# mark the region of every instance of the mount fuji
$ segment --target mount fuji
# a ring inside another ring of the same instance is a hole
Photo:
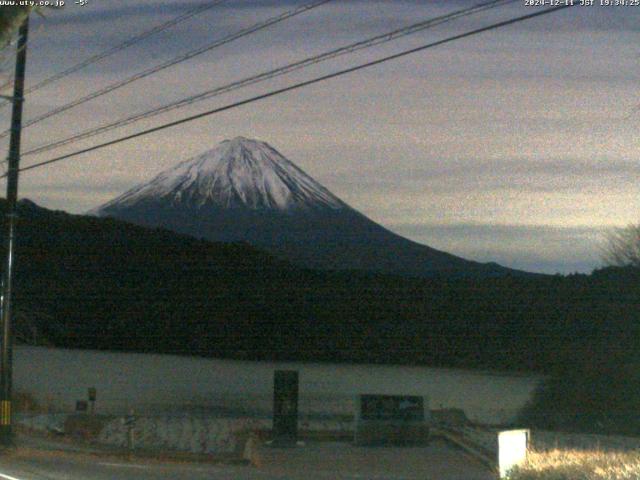
[[[443,276],[462,277],[497,276],[523,273],[491,263],[474,262],[416,243],[391,232],[349,206],[266,143],[241,137],[223,142],[213,149],[162,172],[149,182],[137,186],[111,201],[89,212],[97,216],[109,216],[148,227],[161,227],[207,240],[227,242],[246,242],[304,267],[328,270],[360,270],[419,277]]]

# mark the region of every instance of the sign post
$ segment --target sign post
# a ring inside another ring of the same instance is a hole
[[[97,392],[95,387],[90,387],[88,390],[88,399],[90,403],[91,407],[90,408],[90,412],[92,415],[95,414],[95,404],[97,396]]]
[[[299,376],[298,371],[285,371],[283,370],[274,372],[274,391],[273,414],[273,446],[295,446],[297,441],[298,431],[298,398]]]

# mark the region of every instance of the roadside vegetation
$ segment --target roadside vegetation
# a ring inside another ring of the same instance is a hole
[[[9,42],[12,36],[33,9],[31,6],[2,6],[0,9],[0,48],[6,46]]]
[[[558,352],[548,378],[538,390],[533,399],[521,416],[520,422],[530,427],[556,431],[601,433],[640,436],[640,419],[637,414],[637,409],[640,404],[640,354],[637,341],[630,343],[619,340],[637,338],[639,323],[637,315],[632,313],[640,302],[637,291],[630,293],[628,310],[618,310],[617,304],[624,293],[624,286],[640,283],[640,224],[632,224],[626,227],[611,230],[602,249],[602,260],[606,267],[593,272],[591,276],[610,286],[618,285],[606,291],[599,291],[600,298],[593,296],[590,307],[573,313],[589,320],[594,328],[599,323],[603,328],[592,340],[589,348],[581,351],[568,343],[563,351]],[[626,325],[620,332],[624,334],[615,339],[613,323],[597,311],[598,305],[610,315],[629,315]],[[618,478],[640,478],[640,473],[636,471],[635,476]]]
[[[530,452],[527,462],[521,466],[513,469],[509,476],[509,480],[636,480],[640,478],[640,452],[624,452],[618,453],[595,451],[558,450],[544,452]]]
[[[640,419],[637,414],[640,403],[640,362],[634,348],[610,346],[594,347],[589,358],[582,358],[577,355],[567,358],[565,363],[555,368],[551,374],[534,395],[532,401],[524,410],[520,419],[521,424],[544,430],[584,433],[616,434],[634,436],[640,435]]]

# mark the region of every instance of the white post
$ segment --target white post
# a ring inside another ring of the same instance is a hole
[[[526,460],[528,448],[530,432],[528,429],[504,431],[498,433],[498,458],[500,479],[507,478],[507,474],[512,467],[520,465]]]

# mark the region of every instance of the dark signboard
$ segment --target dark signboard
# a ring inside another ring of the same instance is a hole
[[[297,441],[298,419],[298,371],[286,371],[275,371],[274,378],[273,428],[274,442],[282,444],[294,443]]]
[[[87,401],[83,400],[77,400],[76,403],[76,411],[79,412],[87,412],[88,408],[88,404]]]
[[[360,418],[363,420],[375,420],[382,421],[386,420],[401,421],[425,421],[424,404],[423,397],[419,396],[374,395],[360,395]]]
[[[358,415],[356,420],[355,441],[357,445],[368,446],[391,445],[396,446],[423,446],[429,443],[430,429],[428,419],[428,404],[422,396],[362,394],[358,399]]]

